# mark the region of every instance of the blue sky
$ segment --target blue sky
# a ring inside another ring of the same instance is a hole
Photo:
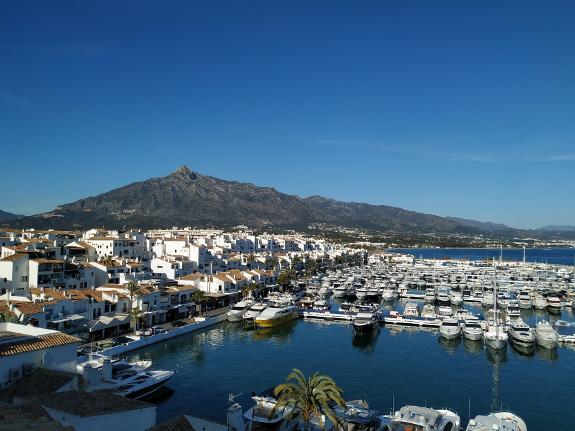
[[[269,186],[301,196],[319,194],[343,200],[387,204],[424,212],[500,222],[519,227],[536,227],[548,224],[575,224],[575,2],[492,1],[318,2],[222,1],[20,1],[3,3],[0,26],[0,209],[29,215],[131,182],[168,174],[182,164],[204,174]]]

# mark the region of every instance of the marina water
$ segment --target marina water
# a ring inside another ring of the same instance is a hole
[[[180,414],[188,414],[225,422],[228,394],[243,394],[236,398],[246,411],[251,405],[250,393],[265,390],[282,382],[293,367],[298,367],[308,374],[317,371],[332,376],[343,389],[346,399],[366,399],[372,407],[384,412],[407,404],[425,405],[437,408],[448,407],[458,412],[466,424],[469,412],[473,416],[503,409],[514,411],[526,421],[530,430],[565,429],[565,424],[575,423],[575,400],[573,396],[575,349],[562,347],[553,351],[537,347],[532,352],[522,352],[509,345],[502,353],[496,354],[484,347],[483,342],[470,342],[464,339],[449,341],[441,340],[436,331],[401,327],[381,327],[371,336],[364,338],[355,336],[351,325],[300,320],[266,330],[244,329],[241,324],[225,323],[129,354],[129,359],[152,359],[154,368],[176,370],[176,376],[168,385],[175,391],[158,401],[158,419],[162,420]],[[522,318],[532,326],[536,320],[550,317],[544,312],[522,310]],[[572,308],[564,308],[562,315],[555,317],[571,322],[575,321]],[[403,300],[387,307],[402,310]],[[474,313],[482,312],[480,307],[467,306]]]

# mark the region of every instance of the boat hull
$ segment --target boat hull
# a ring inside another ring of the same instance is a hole
[[[265,319],[255,318],[255,325],[260,328],[269,328],[281,325],[293,320],[295,320],[299,317],[296,311],[290,313],[280,317],[271,319]]]

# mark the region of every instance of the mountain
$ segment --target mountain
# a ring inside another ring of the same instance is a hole
[[[7,212],[0,210],[0,222],[3,221],[8,221],[16,219],[23,217],[22,215],[15,214]]]
[[[476,228],[486,232],[503,232],[505,231],[510,232],[515,229],[506,225],[497,223],[487,222],[483,222],[475,220],[468,219],[455,217],[444,217],[447,219],[455,222],[467,227]]]
[[[563,225],[549,225],[544,227],[536,229],[537,231],[548,232],[575,232],[575,226]]]
[[[390,232],[429,233],[467,233],[478,231],[442,217],[405,210],[390,206],[338,201],[318,196],[303,198],[282,193],[270,187],[261,187],[251,184],[224,180],[200,174],[184,166],[167,176],[133,183],[96,196],[59,206],[51,212],[23,218],[16,221],[18,227],[86,228],[101,226],[120,228],[134,226],[145,228],[180,226],[203,226],[226,227],[245,225],[254,228],[270,227],[285,228],[305,228],[313,223],[320,223]]]

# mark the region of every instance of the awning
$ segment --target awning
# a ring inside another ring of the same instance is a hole
[[[130,316],[125,314],[117,314],[109,316],[101,316],[97,319],[90,321],[88,325],[91,332],[113,327],[120,326],[129,322],[130,320]]]
[[[69,315],[61,318],[49,320],[48,323],[61,323],[69,321],[85,320],[86,319],[84,316],[76,314],[72,314],[74,315]]]

